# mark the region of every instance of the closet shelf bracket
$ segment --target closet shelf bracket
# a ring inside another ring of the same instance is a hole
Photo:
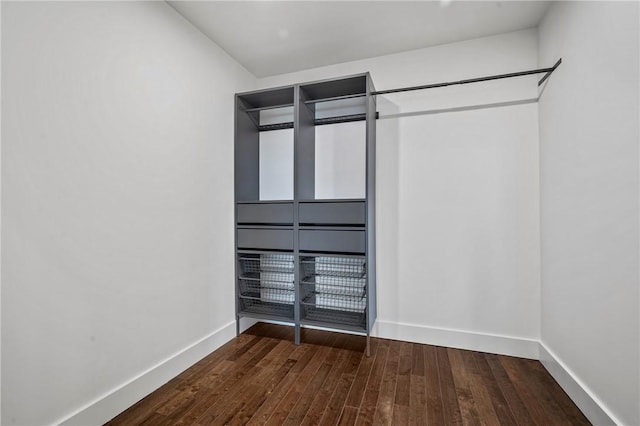
[[[549,77],[562,62],[562,58],[560,58],[546,73],[539,81],[538,84],[538,86],[542,85]]]

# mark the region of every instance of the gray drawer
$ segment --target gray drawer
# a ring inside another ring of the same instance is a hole
[[[365,202],[332,202],[310,203],[300,203],[299,208],[299,222],[302,224],[318,224],[327,225],[334,224],[357,225],[365,225]]]
[[[293,250],[293,230],[269,229],[237,229],[237,247],[241,249],[263,249],[286,250]]]
[[[325,252],[365,253],[365,240],[365,231],[351,230],[299,230],[299,249],[302,251]]]
[[[237,223],[256,224],[293,224],[293,203],[256,203],[254,204],[237,204]]]

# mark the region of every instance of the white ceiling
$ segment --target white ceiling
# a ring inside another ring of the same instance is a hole
[[[437,45],[534,27],[538,25],[550,2],[532,1],[467,1],[443,0],[439,1],[182,1],[172,1],[168,3],[257,77],[262,77]]]

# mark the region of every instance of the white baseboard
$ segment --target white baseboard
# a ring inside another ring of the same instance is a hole
[[[54,424],[69,425],[92,425],[103,424],[167,382],[192,365],[230,340],[235,336],[235,322],[234,320],[175,354],[171,356],[120,386],[110,391]]]
[[[420,325],[383,321],[377,320],[372,335],[377,337],[448,347],[533,359],[539,359],[538,348],[538,340],[458,330],[424,326]]]
[[[542,342],[532,339],[514,337],[385,321],[377,321],[371,336],[398,340],[499,354],[539,360],[591,422],[596,425],[612,425],[621,424],[603,405]],[[198,361],[233,338],[235,334],[235,321],[232,321],[203,338],[118,387],[110,391],[55,423],[63,425],[86,425],[103,424],[167,382]],[[255,321],[241,322],[241,329],[245,329]]]
[[[558,383],[593,425],[612,425],[621,424],[592,393],[566,366],[562,361],[540,341],[539,346],[540,361],[546,369]]]

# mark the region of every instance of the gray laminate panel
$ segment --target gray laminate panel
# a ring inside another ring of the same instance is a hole
[[[240,249],[260,249],[283,250],[293,250],[293,230],[269,229],[251,228],[245,229],[239,228],[237,231],[237,247]]]
[[[299,230],[299,249],[302,251],[359,253],[364,253],[366,248],[365,231],[351,230]]]
[[[245,203],[237,205],[237,223],[242,224],[293,224],[293,203],[260,203],[252,204]]]
[[[365,201],[359,202],[306,203],[302,202],[299,205],[299,222],[302,224],[309,224],[330,225],[334,224],[353,225],[365,225]]]

